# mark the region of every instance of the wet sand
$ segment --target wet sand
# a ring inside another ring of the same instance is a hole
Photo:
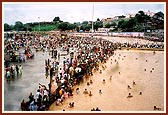
[[[62,111],[63,109],[66,111],[89,111],[93,108],[99,107],[103,111],[108,111],[112,112],[117,111],[153,111],[153,106],[155,105],[161,108],[162,112],[164,109],[164,76],[164,52],[156,51],[156,55],[151,51],[118,50],[119,51],[115,51],[115,55],[110,58],[105,65],[108,67],[104,70],[102,70],[102,74],[99,73],[99,71],[95,72],[94,75],[83,79],[85,80],[73,89],[79,88],[80,92],[78,95],[74,90],[74,96],[64,100],[62,105],[56,106],[54,102],[50,107],[50,111]],[[85,88],[92,92],[93,96],[82,94]],[[68,105],[71,101],[75,103],[73,108],[69,108]],[[93,80],[93,84],[87,85],[87,81]],[[130,92],[134,96],[130,98],[126,98]],[[101,88],[102,94],[98,93]],[[128,88],[128,84],[132,88],[130,89]],[[139,96],[140,91],[143,93]],[[133,85],[133,81],[135,81],[135,85]],[[106,79],[104,84],[103,79]],[[110,76],[113,78],[110,80]],[[115,63],[115,59],[117,60]]]

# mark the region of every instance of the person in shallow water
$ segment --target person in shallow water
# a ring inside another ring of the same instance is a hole
[[[70,108],[74,107],[74,102],[71,103],[70,102],[68,107]]]
[[[88,83],[87,81],[87,85],[90,85],[89,81]]]
[[[89,93],[89,96],[92,96],[91,90]]]
[[[83,92],[83,94],[88,94],[88,90],[86,88]]]
[[[58,98],[56,101],[56,106],[63,105],[61,98]]]
[[[71,106],[74,107],[74,102],[73,103],[72,101]]]
[[[131,88],[128,84],[128,89],[132,89]]]
[[[102,94],[102,92],[103,91],[99,90],[99,94]]]
[[[140,92],[139,95],[142,95],[142,92]]]
[[[23,71],[22,65],[19,65],[19,75],[21,76],[22,75],[22,71]]]
[[[105,83],[105,79],[103,79],[103,83]]]
[[[129,95],[126,97],[129,98],[133,97],[133,96],[130,92]]]
[[[135,81],[133,79],[133,85],[136,85]]]
[[[101,69],[99,73],[100,73],[101,75],[102,71]]]
[[[153,54],[155,54],[155,50],[154,49]]]
[[[154,105],[154,110],[161,110],[161,108],[159,108],[155,106]]]
[[[92,82],[94,81],[90,80],[90,84],[94,83]]]
[[[97,106],[96,111],[101,111]]]
[[[26,111],[26,104],[24,100],[24,98],[21,103],[21,109],[22,111]]]
[[[79,94],[79,88],[76,88],[76,93]]]
[[[110,76],[110,80],[112,80],[112,76]]]
[[[94,108],[92,109],[90,110],[92,111],[96,111],[96,109]]]

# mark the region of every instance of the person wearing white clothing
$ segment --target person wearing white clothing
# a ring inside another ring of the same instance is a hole
[[[22,75],[22,71],[23,69],[21,65],[19,67],[19,75]]]
[[[48,93],[46,89],[44,91],[44,95],[48,96]]]

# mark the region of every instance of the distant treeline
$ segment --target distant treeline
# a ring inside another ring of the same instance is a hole
[[[97,31],[99,27],[100,28],[110,28],[110,31],[115,32],[119,32],[117,31],[124,32],[145,32],[148,30],[164,29],[164,15],[162,12],[158,12],[156,13],[151,17],[147,15],[142,11],[139,11],[135,16],[128,19],[124,18],[121,19],[116,21],[117,20],[112,20],[111,22],[104,24],[103,20],[100,20],[98,17],[97,19],[93,24],[94,31]],[[6,23],[4,25],[4,31],[47,31],[56,30],[67,31],[65,30],[77,31],[79,32],[80,30],[85,31],[83,32],[90,31],[92,28],[92,21],[83,21],[82,23],[78,22],[73,23],[65,22],[61,21],[59,17],[58,16],[54,18],[53,21],[49,22],[35,22],[23,24],[21,21],[17,21],[16,20],[15,25],[10,25]]]

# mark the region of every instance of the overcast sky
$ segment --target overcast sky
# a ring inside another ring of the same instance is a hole
[[[141,10],[145,12],[150,11],[155,13],[160,11],[164,12],[165,10],[164,8],[165,6],[163,2],[157,3],[152,2],[150,3],[131,3],[122,3],[104,2],[98,3],[88,2],[82,3],[84,2],[73,2],[67,3],[69,2],[60,3],[56,2],[52,3],[28,3],[30,4],[24,3],[4,3],[3,1],[3,22],[6,23],[14,25],[16,21],[20,21],[25,24],[26,23],[32,22],[51,21],[55,18],[53,17],[59,16],[61,20],[65,22],[66,21],[73,23],[74,22],[92,21],[92,17],[93,5],[94,7],[94,11],[93,20],[94,22],[97,18],[101,19],[104,18],[113,17],[119,15],[125,15],[129,13],[136,13]]]

